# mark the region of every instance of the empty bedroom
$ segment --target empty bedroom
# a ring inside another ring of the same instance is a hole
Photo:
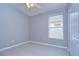
[[[0,56],[79,56],[79,19],[78,21],[79,17],[79,3],[0,3]]]

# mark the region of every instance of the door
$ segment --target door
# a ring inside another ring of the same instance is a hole
[[[71,4],[69,4],[68,15],[68,21],[69,29],[68,27],[69,33],[69,49],[70,55],[77,56],[79,56],[79,4],[75,3],[77,4],[73,3]]]

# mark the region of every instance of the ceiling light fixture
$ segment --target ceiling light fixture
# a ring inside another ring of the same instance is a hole
[[[26,3],[27,7],[30,8],[34,7],[35,3]]]
[[[35,1],[36,3],[36,0],[28,0],[28,2],[26,4],[27,8],[31,8],[35,6],[36,5]]]

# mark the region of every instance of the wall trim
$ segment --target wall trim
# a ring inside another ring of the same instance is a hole
[[[16,44],[8,47],[2,48],[1,47],[0,51],[4,51],[9,49],[15,47],[28,43],[30,42],[28,41],[19,43]]]
[[[0,51],[4,51],[18,46],[29,43],[33,43],[42,45],[54,47],[60,48],[68,50],[67,47],[55,45],[51,44],[45,43],[34,41],[25,41],[27,42],[22,42],[8,47],[2,48],[1,47]]]
[[[34,43],[44,45],[54,47],[65,49],[67,50],[67,47],[56,45],[45,43],[34,41],[29,41],[30,43]]]

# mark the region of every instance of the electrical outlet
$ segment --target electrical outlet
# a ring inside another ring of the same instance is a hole
[[[15,42],[15,40],[10,41],[13,42]]]

